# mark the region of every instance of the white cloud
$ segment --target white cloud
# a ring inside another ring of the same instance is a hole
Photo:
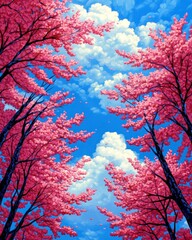
[[[150,47],[150,46],[152,42],[152,40],[150,36],[149,37],[150,29],[155,30],[159,29],[164,30],[165,28],[165,26],[164,25],[153,22],[147,22],[147,24],[146,25],[142,25],[138,27],[138,34],[140,38],[140,43],[142,46],[143,47]]]
[[[115,52],[116,49],[123,50],[130,52],[135,52],[138,50],[139,36],[135,33],[134,29],[130,27],[130,22],[126,19],[120,20],[117,11],[112,11],[111,7],[97,3],[92,5],[87,11],[83,6],[76,4],[71,4],[70,7],[73,12],[79,11],[81,14],[81,19],[84,20],[91,19],[97,24],[103,24],[107,22],[114,22],[114,28],[109,32],[105,33],[103,37],[97,36],[93,36],[94,41],[94,45],[83,44],[79,46],[74,45],[73,50],[80,65],[83,65],[87,73],[76,80],[74,80],[79,82],[76,84],[66,84],[61,86],[67,90],[74,91],[81,96],[84,101],[87,96],[94,98],[98,98],[101,109],[106,109],[106,106],[115,105],[120,104],[114,101],[109,101],[106,96],[102,96],[100,93],[100,90],[105,89],[112,89],[115,84],[119,83],[122,79],[124,75],[116,72],[122,71],[120,72],[126,71],[132,67],[124,64],[124,59]],[[98,113],[98,106],[93,106],[92,108],[93,112]],[[116,74],[112,75],[113,71]]]
[[[111,79],[108,79],[104,80],[104,82],[100,84],[97,82],[93,82],[90,87],[89,90],[90,95],[91,97],[98,96],[99,93],[100,95],[100,91],[104,89],[108,90],[109,89],[113,89],[115,85],[119,84],[122,80],[122,79],[127,78],[127,75],[126,74],[118,73],[116,74],[112,76],[111,75]]]
[[[124,64],[125,60],[114,51],[117,49],[132,53],[133,52],[137,52],[139,48],[138,45],[145,47],[150,45],[152,41],[148,35],[149,33],[149,29],[155,29],[159,28],[164,29],[163,24],[157,24],[153,22],[149,22],[144,25],[140,26],[135,30],[130,27],[130,22],[126,19],[120,20],[117,11],[113,11],[110,7],[97,3],[92,5],[87,11],[83,6],[76,4],[71,4],[71,8],[73,12],[80,11],[82,20],[89,19],[93,20],[97,24],[103,24],[107,22],[114,22],[114,28],[109,33],[105,33],[103,37],[97,36],[93,36],[94,41],[94,45],[89,45],[83,44],[79,46],[73,46],[76,57],[80,63],[87,71],[86,75],[80,77],[77,84],[67,84],[67,89],[75,91],[81,96],[84,101],[86,96],[99,99],[99,106],[92,106],[92,111],[95,113],[99,113],[99,107],[101,112],[104,113],[102,110],[109,106],[117,106],[121,104],[120,101],[109,100],[106,96],[100,94],[100,91],[104,89],[113,89],[115,85],[121,82],[123,78],[127,78],[127,75],[118,72],[126,72],[133,68],[130,66]]]
[[[93,83],[93,82],[102,83],[108,78],[111,76],[102,66],[97,65],[93,65],[91,68],[83,78],[82,77],[80,82],[79,80],[79,84],[82,86],[86,86],[85,85],[91,86],[89,85]]]
[[[114,86],[118,84],[123,80],[121,79],[127,78],[127,75],[125,74],[119,73],[112,75],[110,79],[105,79],[103,83],[99,83],[96,81],[91,84],[88,90],[89,92],[89,96],[92,97],[97,97],[99,100],[100,101],[99,104],[102,109],[106,109],[107,106],[116,106],[121,105],[120,101],[109,100],[106,95],[101,95],[101,90],[109,90],[114,89]]]
[[[98,3],[91,5],[88,11],[82,6],[76,4],[72,4],[71,7],[74,11],[80,11],[82,20],[89,19],[93,20],[97,24],[103,24],[107,22],[115,22],[114,27],[111,31],[104,34],[104,37],[97,36],[93,36],[94,42],[93,46],[82,44],[81,47],[77,46],[74,46],[74,51],[76,55],[78,60],[80,61],[82,65],[86,66],[90,66],[91,61],[89,60],[94,59],[101,66],[105,66],[109,68],[112,68],[116,70],[120,70],[127,69],[127,66],[125,67],[123,58],[117,55],[115,51],[116,49],[125,50],[131,52],[137,52],[138,48],[139,37],[135,33],[133,28],[130,28],[130,22],[126,19],[120,20],[118,16],[118,12],[112,11],[110,7]]]
[[[87,172],[85,179],[80,182],[76,182],[70,189],[70,191],[76,194],[83,192],[87,188],[92,188],[97,190],[92,200],[84,204],[86,211],[81,217],[82,218],[77,218],[73,216],[66,216],[66,220],[70,222],[78,229],[89,229],[83,235],[77,238],[83,240],[98,240],[103,239],[103,232],[106,228],[106,218],[97,210],[96,206],[106,207],[116,213],[119,213],[119,208],[114,207],[114,203],[116,200],[112,193],[108,192],[104,182],[104,178],[111,178],[105,168],[111,161],[115,166],[119,167],[128,173],[134,173],[135,171],[126,159],[131,158],[136,158],[136,154],[131,150],[126,148],[126,142],[124,136],[115,132],[105,132],[102,137],[101,141],[97,144],[95,152],[90,162],[85,165],[84,168]],[[96,232],[97,236],[93,233]]]
[[[126,144],[124,136],[115,132],[107,132],[102,136],[102,140],[97,144],[96,150],[91,161],[85,165],[85,169],[87,172],[86,178],[80,182],[75,183],[71,189],[71,191],[76,193],[81,192],[85,189],[90,187],[98,190],[97,191],[91,202],[86,204],[93,204],[93,200],[95,203],[95,205],[105,206],[110,205],[113,195],[109,193],[104,185],[104,178],[110,178],[107,172],[104,167],[111,162],[116,166],[127,172],[135,172],[128,160],[126,159],[130,158],[135,158],[137,154],[131,150],[126,148]]]
[[[114,11],[111,10],[111,8],[105,5],[103,5],[99,3],[96,3],[91,5],[88,11],[85,9],[83,5],[74,4],[70,4],[70,6],[71,10],[75,12],[80,11],[80,19],[83,20],[88,20],[86,19],[94,20],[96,24],[102,24],[108,22],[108,21],[111,22],[115,21],[116,23],[119,19],[118,16],[118,12]]]
[[[75,92],[80,96],[83,101],[86,101],[88,97],[93,98],[97,98],[99,101],[99,106],[94,106],[91,108],[92,112],[106,114],[106,108],[109,106],[113,106],[113,107],[122,105],[120,101],[110,100],[106,96],[101,94],[101,90],[109,90],[114,89],[114,86],[120,83],[123,79],[127,78],[127,74],[117,73],[113,75],[111,75],[104,70],[103,67],[99,67],[97,64],[96,66],[89,70],[85,77],[81,77],[78,81],[78,83],[69,83],[65,84],[65,83],[60,81],[59,79],[57,82],[57,86],[61,87],[66,91]]]

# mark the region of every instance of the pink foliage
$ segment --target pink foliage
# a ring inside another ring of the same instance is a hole
[[[178,239],[191,239],[192,237],[187,229],[180,229],[177,233],[169,225],[175,223],[185,217],[190,229],[192,230],[191,187],[191,177],[192,167],[191,163],[192,139],[192,41],[192,35],[187,36],[183,29],[186,22],[186,16],[179,20],[175,19],[170,31],[168,33],[161,31],[151,31],[150,35],[154,42],[154,47],[141,50],[134,54],[128,53],[117,50],[117,54],[129,60],[124,64],[129,64],[135,67],[143,67],[143,73],[130,73],[127,79],[123,79],[121,83],[115,86],[115,90],[103,90],[102,94],[107,95],[109,99],[121,100],[121,106],[113,107],[108,107],[109,112],[121,117],[125,121],[124,128],[132,128],[140,133],[138,137],[129,139],[128,143],[136,146],[140,146],[141,151],[147,152],[151,151],[156,157],[157,161],[153,162],[147,160],[143,166],[137,161],[131,161],[132,165],[138,172],[134,175],[127,174],[110,165],[107,168],[113,181],[105,180],[109,191],[113,191],[118,201],[116,205],[125,209],[127,213],[122,213],[121,216],[116,216],[112,213],[100,208],[100,211],[107,216],[112,228],[117,227],[120,229],[111,234],[115,236],[123,236],[123,239],[135,239],[140,236],[143,239],[176,239],[176,234]],[[178,156],[174,155],[170,152],[166,153],[167,146],[177,152]]]
[[[136,131],[146,126],[146,120],[151,124],[156,124],[156,136],[159,142],[169,146],[170,140],[177,141],[182,137],[179,137],[183,134],[182,148],[178,149],[181,151],[188,147],[188,156],[191,152],[192,131],[191,129],[192,115],[192,82],[191,78],[192,72],[192,39],[190,35],[187,39],[186,34],[182,32],[183,27],[186,23],[185,17],[179,21],[175,19],[169,34],[162,31],[151,32],[150,36],[154,39],[154,48],[149,48],[142,50],[135,54],[126,53],[125,51],[117,51],[118,54],[129,60],[125,63],[138,67],[142,66],[144,70],[151,70],[149,74],[144,73],[129,74],[128,79],[124,79],[121,84],[115,86],[117,90],[106,90],[102,91],[103,94],[108,95],[110,99],[120,99],[125,105],[125,107],[110,107],[109,112],[120,116],[127,121],[123,126],[126,128],[132,127]],[[151,144],[148,134],[138,138],[129,140],[130,144],[138,145],[142,146],[142,151],[148,151]],[[184,137],[187,133],[188,137]]]
[[[90,200],[95,191],[90,188],[79,194],[71,194],[69,188],[75,182],[83,179],[86,173],[83,169],[84,165],[90,159],[84,158],[74,164],[67,164],[72,158],[73,152],[78,149],[73,144],[79,141],[86,141],[92,134],[85,131],[74,131],[74,126],[81,124],[84,118],[84,114],[77,114],[69,119],[65,111],[58,117],[58,109],[72,103],[74,99],[68,97],[69,92],[55,92],[50,96],[48,86],[55,84],[52,77],[68,79],[85,73],[73,58],[74,54],[71,47],[75,44],[92,44],[91,34],[103,35],[105,31],[110,31],[112,23],[97,26],[90,20],[80,21],[78,12],[72,15],[66,5],[68,0],[35,0],[31,1],[17,0],[0,1],[0,3],[0,96],[0,174],[2,178],[0,185],[0,239],[52,239],[65,234],[76,236],[76,232],[70,227],[65,225],[63,221],[65,215],[80,215],[84,210],[76,206]]]
[[[16,0],[12,1],[10,0],[5,2],[1,1],[0,8],[1,20],[0,18],[1,34],[0,52],[1,56],[0,69],[1,73],[0,82],[3,81],[0,87],[0,91],[6,88],[7,92],[2,92],[3,97],[6,99],[6,95],[10,94],[14,96],[13,92],[16,85],[17,86],[28,92],[32,92],[38,94],[46,94],[46,91],[38,84],[33,80],[37,80],[51,84],[53,83],[46,71],[47,69],[58,78],[64,78],[68,80],[73,76],[78,76],[85,73],[80,67],[75,67],[77,62],[72,59],[67,61],[66,52],[71,56],[75,56],[72,50],[72,44],[81,44],[83,43],[92,44],[92,38],[88,35],[91,33],[102,36],[104,31],[109,31],[113,25],[109,23],[101,26],[95,26],[94,22],[88,20],[83,22],[79,20],[79,13],[69,16],[68,12],[69,10],[66,6],[67,1],[53,1],[55,0],[44,1],[46,0],[38,1],[39,0],[31,1]],[[15,105],[16,99],[12,101],[9,97],[5,102]],[[64,53],[56,54],[55,51],[60,51]]]
[[[165,177],[161,167],[159,161],[152,162],[146,158],[143,164],[136,159],[130,159],[128,160],[132,165],[136,172],[135,174],[129,174],[124,172],[120,169],[116,168],[113,164],[109,164],[106,168],[112,180],[105,179],[106,185],[108,187],[108,191],[112,191],[117,200],[116,205],[126,210],[126,213],[122,212],[120,216],[114,214],[106,209],[99,207],[100,212],[108,217],[108,221],[111,227],[116,229],[110,234],[113,236],[121,236],[124,240],[129,239],[136,239],[140,237],[143,239],[171,239],[167,228],[170,227],[170,231],[174,232],[173,224],[178,227],[178,223],[183,217],[178,207],[172,198],[172,195],[164,181],[161,180],[166,178]],[[186,162],[178,166],[178,157],[170,151],[166,155],[166,160],[169,165],[171,170],[175,177],[178,184],[184,193],[188,201],[191,202],[192,195],[191,192],[191,186],[187,183],[192,181],[191,175],[188,173],[192,171],[192,162]],[[188,230],[183,228],[176,232],[175,233],[175,239],[184,239],[181,236],[189,237],[190,240],[192,236]],[[186,174],[186,169],[188,170]]]

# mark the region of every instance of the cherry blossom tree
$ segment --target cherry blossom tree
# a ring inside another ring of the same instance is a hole
[[[191,230],[192,230],[192,216],[191,199],[187,199],[185,192],[183,192],[177,182],[174,174],[171,170],[171,166],[167,163],[166,156],[167,146],[177,150],[179,154],[178,164],[183,161],[190,160],[192,147],[192,115],[191,111],[192,97],[192,47],[192,39],[191,32],[188,34],[183,31],[186,21],[186,16],[179,20],[175,19],[170,31],[167,33],[163,31],[151,31],[150,35],[154,41],[154,47],[141,50],[134,54],[130,54],[123,51],[117,51],[118,54],[129,60],[125,64],[130,64],[135,67],[142,67],[145,73],[130,73],[128,79],[124,79],[121,84],[117,85],[115,90],[101,92],[107,95],[110,99],[121,100],[121,106],[109,108],[109,112],[120,116],[127,122],[123,125],[126,129],[131,127],[136,131],[145,130],[145,134],[141,131],[141,136],[127,140],[131,145],[141,146],[141,151],[152,151],[159,160],[165,176],[165,180],[173,199],[183,214]],[[189,177],[191,173],[187,167],[185,170]],[[188,184],[191,186],[190,178]]]
[[[118,201],[114,203],[119,207],[123,208],[127,212],[122,212],[120,216],[114,214],[106,209],[99,207],[100,212],[107,216],[112,228],[118,228],[110,235],[115,236],[120,236],[124,239],[136,239],[139,237],[143,239],[173,239],[171,240],[182,239],[184,235],[189,240],[192,236],[187,229],[179,227],[179,222],[183,217],[182,213],[173,199],[172,194],[167,186],[165,176],[158,160],[157,159],[153,162],[146,158],[143,164],[136,159],[129,159],[129,161],[132,165],[135,171],[134,173],[129,174],[111,164],[109,164],[106,168],[112,180],[105,179],[106,185],[108,187],[108,191],[112,191]],[[170,167],[176,179],[177,183],[185,194],[186,197],[189,202],[192,196],[190,192],[191,186],[187,186],[188,180],[188,176],[185,172],[186,167],[192,170],[192,165],[188,162],[183,163],[178,168],[178,157],[170,152],[166,155],[166,160]]]
[[[79,13],[73,14],[67,6],[67,0],[36,0],[32,1],[14,0],[7,0],[0,3],[0,111],[0,174],[1,178],[0,187],[0,239],[52,239],[62,234],[76,235],[75,231],[69,226],[65,226],[63,219],[66,214],[80,215],[84,210],[76,206],[91,199],[94,190],[89,189],[78,195],[72,194],[68,191],[70,186],[75,182],[82,179],[86,173],[83,169],[84,164],[90,159],[84,158],[74,164],[67,164],[72,158],[73,152],[78,149],[73,145],[78,141],[86,141],[92,134],[85,131],[74,131],[73,126],[80,125],[84,118],[84,114],[77,114],[69,119],[65,111],[58,116],[58,112],[68,104],[72,103],[74,99],[69,97],[69,92],[54,92],[54,78],[62,78],[67,80],[85,73],[73,58],[72,45],[85,43],[92,44],[91,34],[103,35],[103,32],[111,30],[112,24],[108,24],[97,26],[91,20],[79,21]]]
[[[56,93],[50,97],[50,101],[46,102],[48,111],[44,108],[45,103],[41,105],[42,110],[37,108],[41,107],[35,103],[21,115],[22,120],[14,127],[10,130],[4,143],[1,148],[1,173],[3,177],[1,184],[1,191],[5,190],[4,186],[6,186],[6,190],[3,196],[1,208],[1,239],[14,239],[18,231],[17,239],[20,239],[22,234],[26,237],[38,236],[40,238],[51,239],[45,232],[41,232],[38,227],[30,226],[35,222],[38,226],[49,227],[53,233],[55,237],[60,233],[65,234],[75,235],[75,232],[68,228],[60,226],[62,219],[61,215],[70,214],[75,214],[80,215],[82,210],[76,208],[72,205],[90,200],[94,191],[89,189],[85,192],[79,195],[69,194],[68,189],[72,183],[83,178],[85,173],[82,169],[88,159],[83,159],[75,165],[66,165],[76,148],[68,145],[78,141],[79,140],[84,141],[92,135],[83,131],[74,133],[72,129],[73,125],[80,125],[84,117],[83,114],[76,114],[72,119],[67,119],[66,113],[61,114],[54,122],[53,120],[55,116],[51,117],[53,110],[66,104],[69,104],[74,100],[66,97],[68,93]],[[13,110],[9,109],[3,112],[6,117],[15,114]],[[38,118],[40,114],[48,117],[43,121]],[[60,101],[63,96],[63,101],[58,103],[58,98]],[[48,108],[48,102],[51,109]],[[25,230],[19,232],[22,228]],[[40,231],[43,235],[39,235]],[[16,226],[13,230],[13,226]]]

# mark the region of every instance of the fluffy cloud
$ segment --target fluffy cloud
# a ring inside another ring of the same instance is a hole
[[[94,82],[98,82],[96,83],[101,84],[106,80],[110,78],[111,74],[110,74],[101,66],[97,65],[93,65],[92,68],[87,71],[86,75],[82,78],[81,77],[81,82],[80,80],[79,84],[84,87],[85,86],[89,86]]]
[[[114,203],[116,200],[112,193],[108,192],[104,182],[104,178],[110,178],[110,177],[104,167],[111,162],[116,166],[122,169],[127,172],[134,173],[134,170],[127,160],[129,158],[135,158],[136,154],[131,150],[126,148],[126,142],[124,136],[115,132],[105,132],[102,137],[101,141],[97,144],[95,152],[92,157],[91,161],[85,165],[85,169],[87,172],[86,178],[80,182],[76,182],[69,190],[77,194],[83,191],[87,188],[92,188],[97,190],[96,194],[93,197],[92,201],[85,203],[84,206],[86,208],[86,212],[79,218],[73,216],[66,216],[65,219],[66,221],[71,223],[80,235],[73,239],[84,240],[93,240],[108,239],[109,236],[108,225],[106,222],[106,217],[101,214],[97,209],[96,206],[106,207],[110,210],[117,214],[121,211],[118,207],[114,207]]]
[[[82,6],[76,4],[72,4],[71,7],[73,11],[80,11],[82,20],[89,19],[93,20],[97,24],[103,24],[107,22],[114,22],[114,28],[110,33],[105,33],[104,37],[96,36],[93,37],[94,41],[94,46],[84,45],[78,46],[74,46],[74,51],[76,55],[78,60],[80,61],[82,65],[86,66],[90,66],[92,58],[101,66],[103,66],[117,70],[121,70],[125,69],[122,57],[118,56],[115,51],[117,49],[123,49],[130,52],[137,52],[138,48],[139,37],[135,34],[134,29],[130,27],[130,22],[126,19],[120,20],[118,16],[118,12],[112,11],[110,7],[98,3],[91,5],[88,11]]]
[[[97,24],[103,24],[107,22],[114,22],[114,28],[109,33],[105,33],[103,37],[97,36],[93,36],[94,41],[94,45],[89,45],[83,44],[80,46],[74,46],[74,52],[80,64],[84,66],[87,74],[78,78],[78,83],[74,84],[69,84],[63,85],[67,90],[74,91],[85,101],[86,97],[97,98],[99,101],[99,106],[91,106],[91,110],[95,113],[105,113],[104,109],[108,106],[116,106],[122,104],[119,102],[108,100],[106,96],[101,95],[100,91],[104,89],[113,89],[116,84],[120,83],[123,78],[126,78],[125,71],[134,70],[129,66],[124,64],[125,59],[115,53],[116,49],[128,51],[129,52],[137,52],[139,48],[138,46],[143,47],[149,46],[152,42],[149,36],[149,29],[155,29],[159,28],[164,29],[163,25],[152,22],[148,22],[146,25],[142,25],[135,29],[137,31],[130,27],[130,22],[126,19],[120,20],[117,11],[113,11],[110,7],[97,3],[92,5],[87,11],[83,6],[76,4],[71,4],[71,8],[73,12],[80,11],[82,20],[89,19],[93,20]],[[120,4],[120,1],[116,1],[116,4]]]
[[[93,82],[90,87],[89,90],[90,97],[94,97],[99,95],[101,90],[106,89],[113,89],[115,85],[121,82],[123,78],[125,78],[128,76],[125,74],[119,73],[114,75],[110,78],[112,79],[107,79],[102,83],[101,84],[97,82]]]
[[[159,29],[163,30],[165,29],[164,25],[153,22],[148,22],[146,23],[148,24],[139,26],[137,30],[138,30],[138,35],[140,38],[140,43],[142,47],[149,47],[151,45],[152,41],[151,37],[149,36],[150,30],[151,28],[151,30],[155,30]]]
[[[103,136],[101,141],[97,145],[96,150],[91,161],[85,165],[85,169],[87,172],[86,178],[82,181],[75,184],[70,190],[75,193],[80,192],[89,187],[97,189],[96,195],[93,197],[93,201],[97,204],[94,205],[106,206],[110,203],[113,196],[109,193],[104,185],[104,178],[109,178],[107,171],[105,170],[105,166],[111,162],[115,164],[118,167],[122,169],[127,172],[134,172],[132,167],[127,160],[129,158],[135,158],[136,154],[131,150],[126,148],[126,143],[123,135],[119,134],[115,132],[106,132]],[[91,201],[90,204],[94,204]]]
[[[89,98],[97,98],[99,101],[99,106],[92,106],[91,108],[92,112],[106,114],[106,107],[110,106],[114,106],[121,105],[120,101],[109,100],[106,95],[101,95],[101,90],[107,89],[114,89],[115,85],[120,83],[123,79],[127,78],[127,74],[117,73],[113,75],[110,74],[103,69],[105,68],[98,66],[100,65],[96,65],[91,69],[89,70],[85,76],[80,78],[78,82],[79,83],[68,83],[66,84],[59,80],[57,82],[57,86],[63,87],[66,90],[71,92],[75,92],[80,96],[83,101],[86,101],[88,97]]]
[[[118,12],[114,11],[111,10],[111,8],[105,5],[103,5],[99,3],[96,3],[91,5],[88,11],[84,8],[84,6],[76,4],[71,4],[70,7],[73,12],[75,12],[79,11],[81,15],[80,18],[82,20],[88,20],[86,19],[94,20],[96,24],[102,24],[108,22],[118,22],[119,20],[118,16]]]
[[[112,107],[122,104],[118,101],[110,100],[105,95],[101,95],[101,90],[106,89],[104,90],[113,89],[115,85],[120,83],[122,80],[123,79],[127,77],[127,75],[126,74],[118,73],[114,75],[109,79],[106,79],[103,83],[99,83],[96,81],[91,84],[88,90],[89,92],[89,96],[92,97],[97,97],[99,100],[99,104],[101,108],[102,109],[106,109],[106,107],[110,106],[114,106]]]
[[[103,37],[97,36],[93,36],[94,41],[94,45],[89,45],[83,44],[80,46],[73,46],[73,50],[76,55],[77,60],[84,66],[84,70],[86,70],[87,74],[75,80],[74,79],[75,83],[59,84],[59,81],[56,82],[59,87],[63,87],[67,90],[75,92],[85,101],[87,96],[99,99],[100,106],[91,106],[93,112],[98,113],[100,107],[100,112],[104,109],[108,106],[116,102],[109,101],[105,96],[101,96],[100,90],[105,89],[110,89],[114,87],[114,85],[118,83],[122,80],[123,74],[117,73],[126,71],[131,68],[124,64],[124,60],[121,56],[117,55],[115,51],[116,49],[123,50],[131,52],[136,52],[138,49],[138,44],[140,39],[134,31],[134,29],[130,27],[130,22],[126,19],[120,20],[118,16],[118,11],[113,11],[109,6],[98,4],[92,4],[90,8],[87,11],[83,6],[76,4],[71,4],[70,7],[72,12],[80,11],[82,21],[83,20],[88,19],[94,20],[96,24],[103,24],[107,22],[114,22],[114,28],[109,33],[105,33]]]

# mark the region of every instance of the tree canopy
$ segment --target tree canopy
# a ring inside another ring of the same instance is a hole
[[[73,152],[78,149],[72,145],[78,141],[86,141],[92,134],[85,131],[74,131],[73,126],[80,125],[85,115],[76,113],[74,117],[68,118],[64,108],[67,104],[71,104],[75,99],[68,97],[69,92],[54,92],[54,87],[50,92],[50,86],[54,86],[55,79],[62,78],[68,81],[72,76],[76,77],[84,73],[81,67],[76,66],[77,62],[73,58],[72,45],[85,43],[92,44],[91,34],[96,34],[102,36],[104,31],[110,31],[111,24],[96,26],[92,20],[81,21],[78,13],[72,14],[67,6],[68,1],[48,0],[25,1],[21,0],[9,0],[0,2],[0,136],[0,174],[1,178],[0,187],[0,239],[52,239],[65,234],[75,236],[76,232],[69,226],[62,223],[64,215],[80,215],[84,210],[76,206],[91,199],[94,190],[89,189],[79,194],[71,194],[68,190],[72,183],[82,179],[86,173],[82,168],[89,159],[85,158],[72,165],[67,163],[71,160]],[[58,116],[58,109],[62,109],[62,113]]]
[[[192,231],[192,219],[191,198],[183,187],[191,187],[191,174],[192,126],[192,115],[191,111],[192,95],[192,74],[191,70],[192,62],[192,38],[191,33],[187,34],[182,30],[186,22],[186,16],[179,20],[175,18],[170,30],[170,32],[158,31],[151,31],[150,35],[154,42],[154,46],[150,49],[149,47],[134,54],[127,53],[124,51],[117,51],[117,53],[128,60],[125,64],[130,64],[135,67],[143,67],[143,73],[130,73],[127,79],[123,79],[121,83],[115,86],[116,90],[104,90],[101,92],[109,97],[107,98],[121,101],[121,106],[113,107],[109,107],[109,112],[121,117],[126,122],[123,127],[128,128],[132,128],[136,131],[140,130],[141,135],[135,138],[129,139],[128,143],[132,145],[140,146],[142,151],[146,152],[151,151],[158,160],[163,171],[160,175],[151,168],[153,175],[158,177],[167,187],[166,193],[171,196],[171,201],[175,202],[185,218]],[[172,165],[173,157],[168,162],[167,153],[169,156],[168,148],[176,150],[177,160],[173,165],[179,169],[175,172]],[[177,180],[177,175],[183,164],[187,166],[184,172],[183,180]],[[123,188],[119,183],[118,187]],[[130,202],[127,201],[127,208]],[[164,191],[159,193],[164,195]],[[158,190],[160,186],[158,183]]]

